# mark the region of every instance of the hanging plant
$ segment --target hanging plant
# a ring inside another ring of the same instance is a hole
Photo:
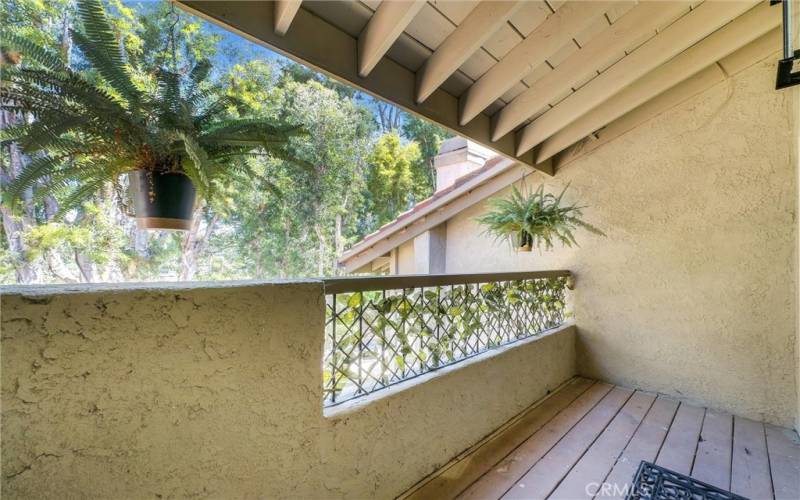
[[[580,227],[592,233],[604,236],[602,231],[582,220],[582,207],[575,204],[567,205],[563,204],[563,197],[569,185],[558,196],[544,191],[544,184],[534,191],[523,193],[513,186],[511,195],[507,198],[496,198],[489,200],[490,211],[476,220],[487,229],[483,232],[492,236],[497,240],[506,240],[518,251],[530,252],[534,247],[540,250],[551,250],[557,241],[566,247],[578,246],[573,233]]]
[[[111,183],[119,186],[121,178],[127,174],[139,228],[186,229],[190,226],[196,195],[208,199],[213,197],[215,184],[242,181],[255,176],[246,159],[256,153],[288,160],[287,147],[290,137],[302,131],[272,118],[247,116],[248,107],[240,100],[217,91],[207,80],[213,67],[206,59],[185,68],[178,68],[173,54],[172,67],[162,67],[149,74],[155,85],[143,85],[133,75],[148,73],[118,40],[100,0],[78,0],[78,8],[82,29],[71,31],[70,37],[85,59],[87,70],[78,72],[64,64],[57,53],[42,46],[29,37],[10,28],[2,30],[3,52],[21,55],[3,66],[4,77],[0,90],[1,110],[35,119],[2,131],[0,140],[16,142],[32,159],[3,193],[10,205],[39,180],[45,179],[52,193],[59,195],[62,215]],[[174,32],[171,46],[175,54]]]

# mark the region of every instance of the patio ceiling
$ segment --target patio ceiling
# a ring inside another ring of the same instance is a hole
[[[779,26],[782,12],[765,1],[570,1],[552,0],[492,1],[402,1],[394,0],[330,1],[181,1],[181,7],[312,67],[491,148],[500,154],[553,175],[553,164],[571,145],[597,133],[616,119],[711,66]]]

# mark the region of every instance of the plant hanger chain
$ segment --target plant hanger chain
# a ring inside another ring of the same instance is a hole
[[[180,20],[180,17],[176,10],[174,1],[170,1],[170,15],[173,17],[173,21],[169,29],[169,37],[167,42],[170,46],[171,50],[172,64],[172,71],[177,73],[177,54],[175,36],[175,29]]]

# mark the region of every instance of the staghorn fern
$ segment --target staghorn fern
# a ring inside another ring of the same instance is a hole
[[[523,246],[530,245],[541,250],[551,250],[556,241],[567,247],[578,246],[573,232],[579,228],[585,229],[592,233],[605,236],[602,231],[582,220],[582,207],[575,204],[562,205],[563,196],[569,185],[557,196],[544,192],[544,184],[534,191],[523,194],[514,186],[511,195],[507,198],[496,198],[489,200],[490,212],[475,219],[486,228],[483,234],[489,234],[497,240],[506,240],[513,246]]]
[[[3,64],[3,80],[0,86],[0,109],[31,118],[33,122],[7,128],[0,133],[0,143],[14,142],[33,159],[5,189],[4,199],[10,205],[38,181],[46,179],[49,190],[62,194],[62,212],[78,206],[108,182],[116,182],[121,174],[136,170],[182,172],[191,179],[201,196],[212,197],[215,178],[241,179],[244,173],[252,173],[246,162],[254,151],[293,162],[287,148],[290,137],[302,133],[300,129],[272,119],[231,116],[229,109],[244,110],[246,105],[234,97],[217,95],[203,87],[212,69],[209,61],[199,61],[186,75],[161,68],[153,74],[157,84],[153,91],[136,84],[131,59],[119,43],[99,0],[78,0],[78,13],[84,30],[71,32],[71,37],[100,81],[95,81],[63,64],[57,53],[40,46],[9,28],[0,32],[3,53],[20,53],[22,64]]]

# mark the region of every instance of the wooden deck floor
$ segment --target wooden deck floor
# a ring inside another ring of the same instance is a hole
[[[665,397],[577,377],[403,496],[415,499],[585,499],[623,498],[641,460],[646,460],[755,500],[800,500],[800,440],[795,432],[709,409],[687,405]]]

